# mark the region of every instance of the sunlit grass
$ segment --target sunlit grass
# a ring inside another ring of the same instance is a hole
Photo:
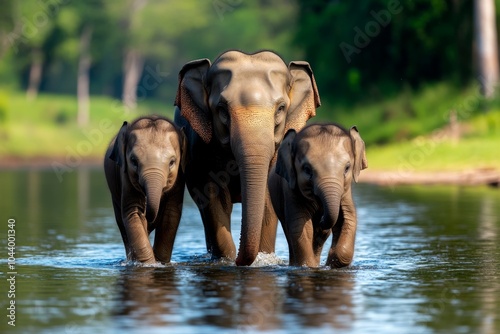
[[[420,171],[478,169],[488,169],[492,168],[500,170],[500,110],[491,110],[487,113],[471,117],[467,122],[461,122],[462,135],[457,139],[451,138],[448,132],[422,135],[413,139],[387,145],[369,145],[367,151],[370,168],[391,170],[398,169]]]
[[[408,140],[431,132],[448,124],[451,110],[456,110],[461,121],[469,121],[471,117],[477,114],[482,100],[477,91],[477,87],[472,85],[464,89],[460,89],[445,83],[439,83],[424,88],[416,92],[407,89],[397,96],[372,103],[362,103],[352,106],[334,106],[327,103],[318,110],[318,120],[328,120],[337,122],[347,127],[356,125],[367,144],[385,144],[397,141]]]
[[[123,121],[130,121],[142,114],[161,114],[169,117],[173,117],[173,108],[170,103],[150,102],[140,103],[137,109],[133,111],[126,110],[119,100],[101,96],[91,97],[90,110],[90,120],[88,125],[82,128],[78,127],[76,123],[77,115],[77,102],[75,97],[47,94],[42,94],[33,101],[28,101],[23,93],[17,92],[3,92],[0,108],[0,139],[2,144],[0,148],[0,156],[28,157],[52,156],[63,157],[74,152],[83,158],[94,158],[102,155],[110,140],[119,129]]]
[[[500,154],[499,150],[500,136],[491,136],[460,139],[457,143],[449,140],[441,141],[435,141],[431,139],[422,139],[384,146],[373,146],[367,148],[367,157],[370,170],[430,171],[455,171],[467,169],[495,169],[500,170]]]
[[[500,109],[494,103],[487,112],[480,108],[480,98],[474,94],[474,87],[460,91],[445,84],[440,84],[424,89],[418,93],[407,92],[383,102],[356,106],[350,109],[335,110],[327,105],[318,110],[318,116],[315,120],[331,120],[346,126],[356,125],[367,146],[368,163],[371,170],[406,170],[421,171],[490,168],[500,169]],[[0,91],[0,157],[49,157],[64,158],[75,155],[81,158],[101,158],[110,140],[116,133],[125,119],[129,121],[140,115],[154,113],[173,118],[173,107],[171,103],[159,101],[142,102],[134,112],[125,110],[119,100],[101,96],[91,97],[90,125],[80,129],[76,124],[77,104],[73,96],[42,94],[34,101],[28,101],[23,93]],[[457,143],[448,134],[436,135],[436,130],[443,129],[448,123],[449,110],[457,110],[462,135]]]
[[[349,108],[335,108],[327,105],[324,111],[318,110],[319,119],[337,122],[347,127],[356,125],[367,146],[367,156],[370,170],[434,171],[441,170],[456,170],[486,168],[494,168],[500,170],[500,109],[498,101],[485,102],[477,91],[477,86],[472,85],[465,89],[459,89],[444,82],[424,88],[418,92],[407,91],[395,97],[376,103],[362,104]],[[453,140],[448,129],[451,110],[456,112],[461,135],[458,141]]]

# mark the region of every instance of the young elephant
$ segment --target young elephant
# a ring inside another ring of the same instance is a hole
[[[122,236],[128,260],[139,261],[143,263],[153,263],[157,261],[164,263],[170,262],[175,237],[181,215],[185,182],[183,172],[185,165],[185,148],[186,142],[184,134],[170,121],[164,118],[156,116],[147,116],[139,118],[131,123],[124,122],[118,134],[111,142],[104,157],[104,166],[106,179],[111,193],[116,220]],[[148,236],[156,228],[154,245],[152,248]]]
[[[333,231],[333,239],[326,264],[332,267],[341,267],[349,265],[353,258],[356,227],[357,223],[356,212],[351,192],[352,178],[356,183],[361,170],[367,168],[364,143],[355,126],[348,130],[333,124],[307,126],[297,133],[293,130],[288,131],[278,151],[277,162],[270,174],[268,182],[272,203],[284,230],[289,247],[289,259],[290,265],[318,267],[323,244]]]

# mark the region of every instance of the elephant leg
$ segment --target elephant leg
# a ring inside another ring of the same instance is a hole
[[[120,205],[113,197],[113,207],[116,221],[121,234],[121,235],[125,249],[127,260],[131,260],[131,257],[129,243],[126,232],[124,224],[122,217],[122,214]]]
[[[131,260],[130,247],[125,228],[122,216],[121,195],[120,169],[116,167],[115,163],[107,160],[110,160],[106,158],[104,168],[105,166],[105,173],[106,179],[111,195],[114,213],[116,222],[120,232],[125,249],[126,256],[127,260]]]
[[[211,196],[207,205],[199,206],[205,230],[205,234],[207,245],[207,251],[215,258],[227,258],[233,260],[236,258],[236,250],[231,233],[231,228],[230,221],[231,219],[232,205],[229,192],[221,191],[217,196]]]
[[[302,215],[298,215],[296,219],[291,220],[288,224],[288,230],[290,235],[288,239],[289,240],[290,254],[290,265],[297,266],[301,266],[305,265],[309,267],[315,267],[319,266],[319,262],[313,249],[313,224],[311,218],[306,218]]]
[[[153,249],[156,260],[162,263],[169,263],[171,260],[172,251],[179,224],[181,218],[184,192],[184,183],[182,185],[171,190],[161,202],[157,218],[158,222],[156,229]]]
[[[315,261],[319,266],[320,262],[322,249],[325,242],[331,234],[331,230],[322,230],[318,231],[315,231],[314,234],[313,244],[312,247],[315,259]]]
[[[262,229],[260,243],[259,252],[262,252],[270,254],[275,252],[275,246],[277,230],[278,220],[277,216],[273,208],[269,192],[267,189],[266,194],[266,199]]]
[[[313,219],[313,228],[314,230],[313,235],[313,239],[312,248],[315,255],[316,262],[317,262],[319,266],[321,254],[324,244],[332,232],[332,229],[324,230],[320,227],[320,223],[322,216],[321,214],[317,214]]]
[[[287,224],[282,222],[282,227],[286,238],[289,251],[289,265],[292,266],[297,262],[295,259],[296,258],[295,253],[294,243],[292,239],[291,233],[288,228],[288,226]]]
[[[146,264],[150,264],[155,263],[154,253],[148,238],[147,227],[145,223],[146,219],[144,218],[142,214],[137,213],[129,214],[125,220],[125,227],[127,236],[130,243],[130,249],[131,259],[139,261]]]

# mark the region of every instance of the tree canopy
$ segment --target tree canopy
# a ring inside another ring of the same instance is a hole
[[[139,71],[133,87],[140,89],[141,79],[153,71],[161,81],[157,88],[146,90],[141,98],[153,97],[172,101],[176,88],[178,71],[185,62],[198,58],[214,58],[226,49],[239,49],[249,52],[265,49],[275,50],[287,60],[302,59],[311,63],[323,99],[343,102],[368,98],[375,98],[401,90],[406,86],[416,87],[428,81],[448,80],[460,85],[475,78],[473,47],[473,0],[415,0],[411,1],[383,0],[336,1],[326,0],[256,0],[172,1],[150,0],[84,1],[50,0],[1,0],[0,25],[0,84],[25,89],[30,85],[33,64],[37,61],[41,62],[39,89],[43,91],[72,94],[76,92],[76,84],[80,38],[84,27],[92,27],[90,79],[90,93],[122,98],[127,73],[125,65],[134,50]]]
[[[399,1],[395,0],[325,1],[321,0],[309,1],[301,0],[298,23],[299,30],[294,40],[306,50],[305,57],[314,65],[320,87],[327,87],[329,94],[341,96],[360,97],[368,92],[375,95],[397,90],[405,84],[416,86],[425,82],[447,79],[460,83],[468,81],[472,75],[472,0],[431,0]]]

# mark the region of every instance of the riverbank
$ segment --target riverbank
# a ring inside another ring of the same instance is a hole
[[[66,158],[60,157],[37,156],[35,157],[8,157],[0,157],[0,171],[4,170],[21,169],[48,169],[67,168],[68,171],[81,167],[99,168],[102,167],[103,162],[102,158],[96,157],[87,157],[83,159],[72,161],[67,161]]]
[[[352,106],[345,110],[332,106],[323,106],[318,114],[318,121],[334,120],[345,125],[356,124],[366,145],[366,152],[369,168],[361,173],[361,182],[385,185],[408,184],[457,184],[461,185],[498,184],[500,177],[500,156],[497,151],[500,140],[500,102],[491,102],[487,111],[484,102],[479,109],[479,101],[472,88],[460,93],[444,83],[410,94],[404,94],[381,102]],[[157,113],[170,117],[173,107],[163,101],[143,101],[135,111],[126,110],[119,101],[103,96],[92,96],[89,125],[79,128],[76,123],[76,101],[74,97],[48,94],[42,94],[34,101],[28,101],[20,91],[4,94],[4,104],[0,106],[0,169],[51,169],[59,176],[81,167],[102,168],[102,159],[109,142],[119,129],[124,120],[131,120],[139,115]],[[476,97],[474,107],[465,108],[459,102],[469,96]],[[451,107],[456,108],[455,119],[446,124]],[[404,117],[398,113],[405,108],[413,110]]]
[[[425,172],[421,171],[417,172],[403,171],[388,171],[372,170],[366,169],[360,173],[359,182],[365,183],[369,183],[387,186],[404,185],[456,185],[473,186],[486,185],[494,187],[500,187],[500,170],[492,169],[474,169],[459,171],[429,171]]]
[[[385,186],[406,185],[452,185],[475,186],[486,185],[494,187],[500,187],[500,170],[492,168],[469,169],[461,171],[420,171],[374,170],[369,168],[361,172],[359,180],[360,183],[367,183]],[[10,157],[2,157],[0,160],[0,173],[2,170],[23,169],[43,169],[54,170],[55,173],[59,173],[64,170],[68,172],[81,167],[92,168],[102,168],[102,158],[96,157],[83,159],[77,162],[71,162],[59,157],[34,157],[30,158]]]

